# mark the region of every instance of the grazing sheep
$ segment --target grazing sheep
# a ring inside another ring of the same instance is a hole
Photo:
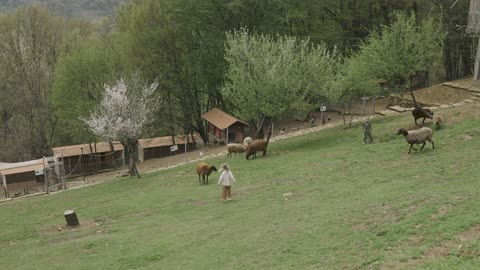
[[[415,144],[423,144],[420,150],[422,150],[424,147],[427,141],[431,142],[432,146],[432,149],[435,149],[434,144],[434,142],[432,138],[433,133],[431,129],[426,127],[419,128],[421,129],[408,131],[406,129],[402,128],[398,130],[397,135],[398,135],[402,134],[410,145],[410,148],[408,154],[410,154],[412,149],[417,150],[412,146]]]
[[[204,162],[203,162],[196,164],[196,170],[199,177],[199,183],[201,183],[200,181],[200,177],[202,178],[203,182],[203,184],[208,184],[208,177],[212,172],[213,171],[217,172],[217,168],[215,166],[211,166],[208,164]]]
[[[412,110],[412,114],[415,120],[415,124],[418,125],[417,123],[417,119],[422,118],[423,118],[422,124],[423,123],[424,123],[426,118],[430,118],[429,116],[424,113],[421,109],[421,108],[416,107]],[[428,109],[423,109],[427,112],[432,116],[435,114]]]
[[[234,143],[230,143],[229,145],[228,143],[226,147],[228,152],[227,157],[231,157],[233,152],[234,152],[236,157],[237,153],[242,153],[246,151],[247,146],[243,145],[244,144]]]
[[[433,122],[435,126],[436,130],[440,129],[444,122],[444,118],[443,115],[435,115],[433,118]]]
[[[253,141],[254,140],[250,137],[245,137],[243,141],[244,146],[248,147]]]
[[[272,134],[270,129],[268,132],[267,140],[266,141],[262,140],[254,140],[249,146],[247,149],[246,157],[247,161],[252,155],[255,159],[256,157],[256,152],[259,151],[263,151],[263,155],[261,156],[265,156],[267,152],[267,150],[268,144]]]

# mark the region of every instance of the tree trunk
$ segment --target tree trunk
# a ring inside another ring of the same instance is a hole
[[[128,145],[127,145],[129,153],[129,168],[128,172],[130,176],[136,176],[139,178],[141,178],[141,176],[138,171],[136,164],[138,159],[138,140],[133,143]]]
[[[267,127],[271,127],[273,122],[273,117],[265,116],[263,116],[260,124],[258,128],[257,129],[257,139],[263,139],[264,137],[264,128]]]
[[[68,210],[64,212],[64,216],[67,224],[67,226],[74,227],[80,225],[79,221],[76,214],[74,210]]]
[[[474,80],[478,80],[479,79],[480,61],[480,38],[479,38],[476,55],[474,69]]]
[[[352,125],[353,115],[351,111],[352,103],[350,100],[349,105],[349,110],[350,118],[348,127],[351,128]]]

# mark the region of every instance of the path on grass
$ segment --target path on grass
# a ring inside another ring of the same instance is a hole
[[[275,135],[270,139],[270,143],[274,143],[278,141],[290,138],[301,136],[312,133],[321,131],[325,129],[334,128],[334,127],[343,126],[343,122],[335,122],[303,129],[299,129],[296,131],[286,133],[279,135]],[[148,171],[145,173],[150,173],[165,170],[192,163],[194,163],[208,159],[224,156],[226,156],[228,152],[227,152],[224,147],[221,151],[213,154],[205,155],[199,158],[190,160],[183,162],[178,163],[173,165],[160,167],[153,170]],[[399,114],[400,113],[392,110],[386,110],[379,112],[375,115],[367,115],[353,118],[351,123],[355,123],[365,121],[367,118],[372,119],[380,117]]]
[[[448,102],[445,104],[434,107],[428,107],[428,109],[435,110],[461,106],[469,103],[480,102],[480,84],[468,79],[452,82],[448,82],[441,84],[447,87],[456,88],[469,91],[473,94],[468,98],[458,102]],[[343,121],[338,121],[336,122],[330,123],[309,128],[299,129],[296,131],[286,133],[279,135],[274,134],[270,141],[271,143],[275,143],[277,141],[300,136],[343,125]],[[372,119],[387,116],[396,115],[405,112],[410,112],[413,108],[403,108],[398,106],[394,106],[389,109],[378,112],[374,115],[357,116],[353,118],[352,123],[355,123],[364,121],[368,118]],[[224,156],[226,156],[227,152],[224,147],[220,152],[212,153],[214,154],[203,155],[199,158],[177,163],[173,165],[159,167],[152,170],[146,171],[146,173],[150,173],[168,169],[213,158]]]

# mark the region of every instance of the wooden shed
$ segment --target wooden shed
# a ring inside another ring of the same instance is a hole
[[[209,138],[209,142],[215,142],[227,144],[233,142],[242,142],[246,132],[249,127],[248,124],[228,114],[217,108],[215,108],[202,115],[202,118],[208,122],[207,131]]]
[[[105,142],[100,142],[98,143],[75,145],[52,148],[54,154],[55,162],[63,162],[66,176],[78,176],[92,174],[107,170],[110,170],[122,166],[124,163],[124,148],[120,143],[115,142],[111,145]]]
[[[175,136],[174,141],[171,136],[158,137],[145,139],[140,139],[138,146],[138,158],[140,162],[150,159],[156,158],[160,158],[182,153],[186,152],[185,151],[185,144],[187,144],[187,151],[191,151],[196,149],[197,143],[201,142],[201,138],[196,134],[188,136],[188,145],[186,136]],[[177,146],[173,148],[177,150],[172,151],[172,147],[176,145]]]
[[[14,163],[0,163],[0,179],[2,180],[3,186],[4,191],[2,195],[5,195],[5,199],[6,198],[10,197],[9,193],[13,192],[24,191],[30,189],[42,189],[44,182],[43,174],[43,170],[49,163],[43,159],[24,162]],[[37,177],[36,172],[40,174]]]

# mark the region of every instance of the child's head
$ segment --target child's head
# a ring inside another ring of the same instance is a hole
[[[229,169],[229,167],[227,163],[226,163],[222,165],[222,170],[224,170],[228,171]]]

